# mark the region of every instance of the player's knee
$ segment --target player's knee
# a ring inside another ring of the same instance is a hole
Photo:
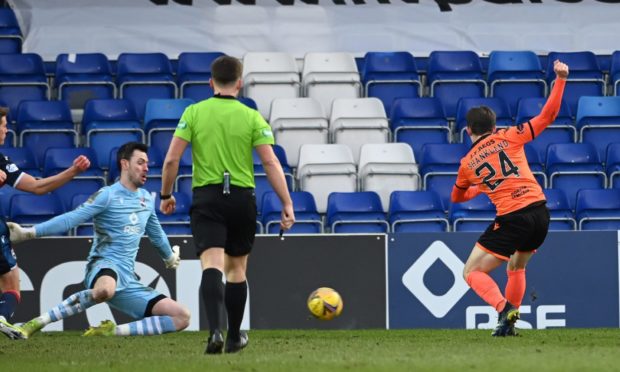
[[[174,318],[175,325],[178,331],[180,331],[188,327],[190,321],[191,315],[188,309],[184,307],[181,307],[180,311],[178,313]]]
[[[107,301],[107,300],[111,299],[114,295],[114,290],[104,287],[102,288],[97,288],[93,290],[92,295],[94,301],[98,303]]]

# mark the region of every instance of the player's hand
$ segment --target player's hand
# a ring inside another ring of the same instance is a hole
[[[7,173],[2,170],[0,170],[0,187],[5,184],[7,177]]]
[[[557,77],[560,78],[565,79],[568,77],[569,73],[569,69],[567,65],[558,60],[554,60],[554,73],[555,71]]]
[[[284,205],[281,214],[281,221],[280,226],[282,230],[289,230],[293,225],[295,221],[295,217],[292,203],[287,205]]]
[[[180,246],[176,245],[172,246],[172,252],[173,252],[171,256],[164,260],[166,269],[175,269],[179,266],[180,262]]]
[[[77,174],[81,173],[88,169],[90,166],[90,161],[86,156],[82,155],[81,155],[74,159],[72,168],[73,167],[74,168]]]
[[[160,202],[160,210],[163,214],[168,215],[173,214],[176,208],[176,200],[174,196],[172,196],[168,199],[162,200]]]
[[[11,222],[6,222],[9,229],[10,235],[10,239],[11,243],[15,243],[15,244],[19,243],[23,241],[34,239],[36,236],[34,227],[23,227],[17,223]]]

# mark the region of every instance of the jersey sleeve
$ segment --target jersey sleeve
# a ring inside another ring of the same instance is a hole
[[[192,142],[192,131],[193,115],[194,109],[192,104],[185,109],[183,114],[178,123],[175,131],[174,136],[178,137],[188,142]]]
[[[87,201],[72,211],[62,214],[42,223],[35,225],[36,237],[55,235],[66,232],[72,228],[88,221],[106,209],[109,202],[110,196],[109,187],[104,187],[89,197]]]
[[[535,138],[535,133],[531,123],[529,122],[519,124],[505,129],[500,129],[500,131],[504,131],[504,138],[510,142],[520,144],[524,144],[531,141]]]
[[[254,119],[253,141],[253,147],[260,145],[267,144],[272,145],[275,143],[274,138],[271,127],[269,125],[263,118],[258,111],[253,110]]]
[[[154,246],[157,250],[161,258],[165,259],[169,257],[173,254],[170,244],[166,235],[162,228],[155,211],[153,208],[146,224],[145,229],[146,234]]]
[[[8,185],[14,187],[16,186],[23,173],[16,164],[12,162],[8,156],[1,155],[0,160],[0,171],[3,171],[7,176],[5,182]]]
[[[455,187],[464,190],[468,189],[471,185],[471,183],[468,178],[466,172],[465,167],[461,166],[458,171],[457,178],[455,182]]]

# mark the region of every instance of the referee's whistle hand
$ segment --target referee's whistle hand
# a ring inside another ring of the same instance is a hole
[[[173,214],[176,208],[176,201],[174,197],[175,196],[173,196],[168,199],[162,200],[160,202],[160,210],[163,214],[168,215]]]
[[[281,215],[281,223],[280,225],[281,229],[285,230],[285,231],[290,229],[291,228],[295,221],[295,217],[293,208],[292,203],[291,205],[287,205],[283,207]]]

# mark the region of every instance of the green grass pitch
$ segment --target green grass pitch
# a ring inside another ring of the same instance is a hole
[[[238,354],[226,355],[203,355],[207,332],[186,332],[161,336],[87,338],[76,332],[44,333],[25,341],[0,340],[0,371],[180,371],[421,371],[491,371],[506,370],[539,371],[543,370],[566,371],[620,370],[620,329],[552,329],[521,331],[522,337],[492,338],[489,330],[385,330],[317,331],[298,330],[250,331],[250,346]]]

